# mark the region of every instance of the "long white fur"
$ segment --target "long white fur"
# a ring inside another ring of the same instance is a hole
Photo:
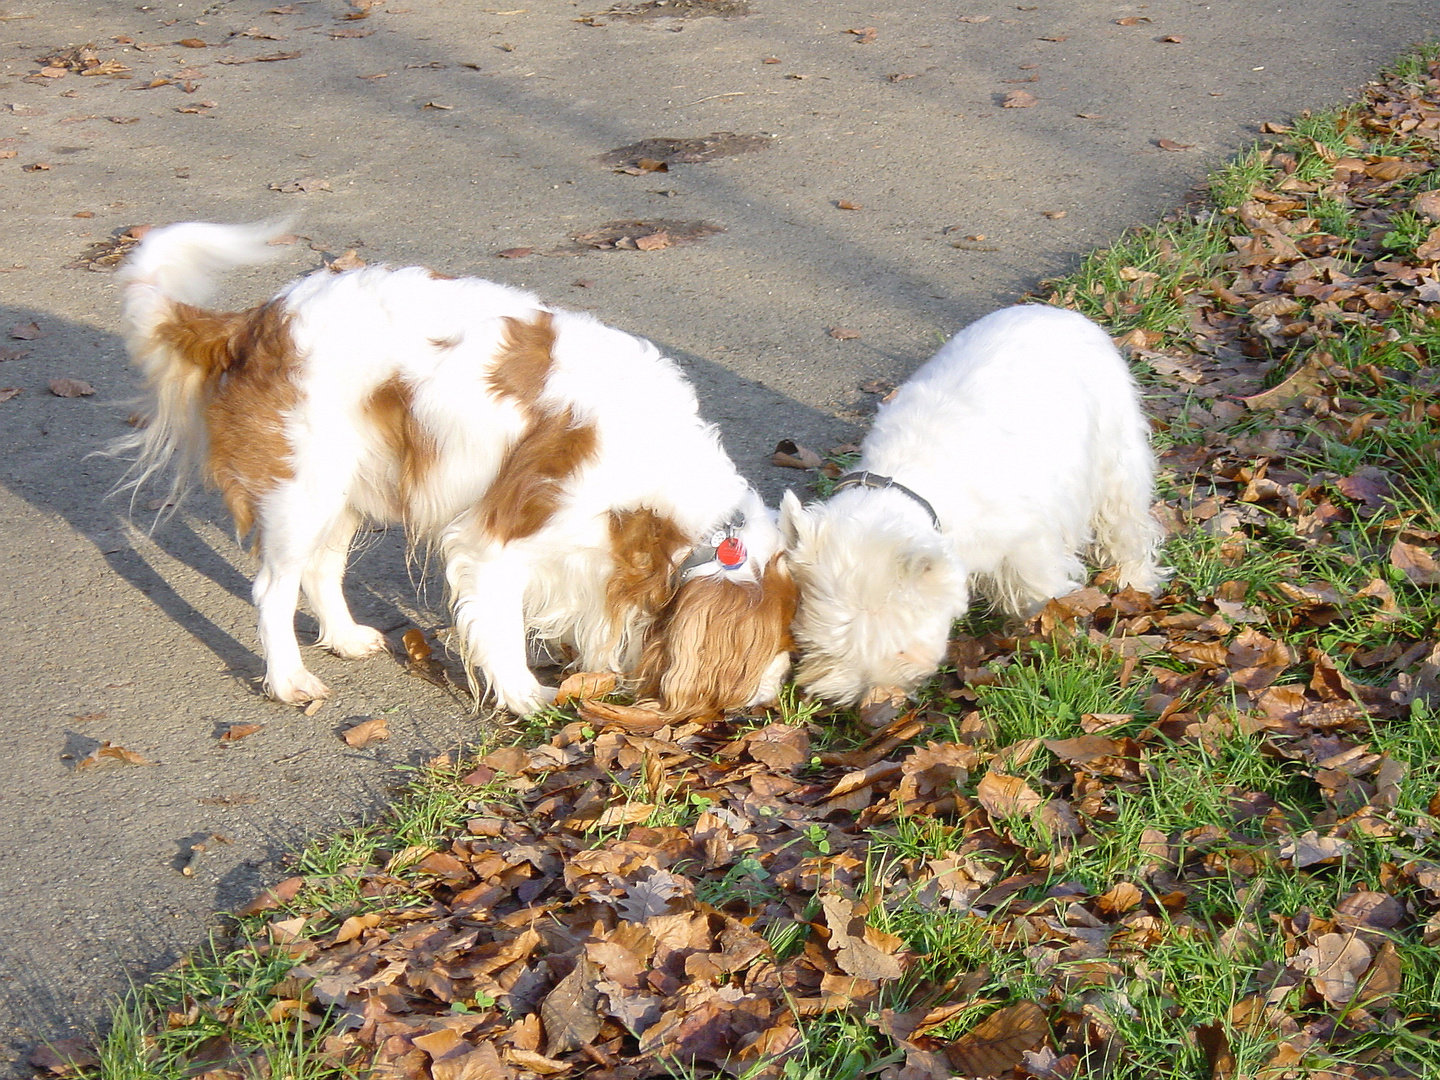
[[[1152,515],[1154,463],[1135,385],[1120,355],[1102,329],[1079,314],[1039,305],[1002,309],[975,322],[953,338],[884,404],[862,446],[858,469],[889,476],[931,502],[943,527],[937,532],[922,505],[898,490],[846,487],[826,503],[804,507],[788,492],[781,508],[781,531],[801,597],[794,635],[803,654],[797,678],[811,693],[836,702],[852,702],[876,685],[912,688],[941,665],[952,621],[968,612],[972,589],[988,596],[1002,610],[1023,617],[1085,582],[1082,554],[1116,567],[1120,584],[1152,591],[1166,576],[1156,562],[1161,533]]]
[[[645,626],[611,628],[603,607],[610,562],[607,514],[646,507],[672,519],[687,536],[699,537],[742,507],[750,561],[730,577],[753,581],[779,547],[775,520],[720,446],[716,429],[699,417],[695,394],[678,367],[648,342],[606,326],[589,315],[548,308],[530,293],[478,279],[438,279],[423,268],[370,267],[338,274],[321,271],[287,286],[276,299],[292,315],[291,331],[300,356],[298,405],[284,418],[293,480],[281,482],[259,505],[261,566],[253,586],[269,694],[292,704],[324,697],[329,690],[302,662],[292,620],[302,587],[320,623],[320,643],[343,657],[359,657],[386,648],[380,631],[354,622],[340,587],[349,547],[361,520],[394,521],[394,467],[361,414],[374,389],[397,374],[414,390],[413,412],[440,444],[438,465],[407,516],[414,540],[439,546],[467,662],[480,670],[497,704],[522,715],[553,699],[526,665],[526,634],[572,644],[584,670],[631,670]],[[152,334],[177,301],[205,303],[218,273],[270,257],[266,243],[282,230],[276,225],[229,226],[189,222],[148,234],[124,271],[126,336],[133,357],[156,394],[153,423],[117,446],[138,454],[134,483],[172,462],[183,487],[203,459],[206,434],[194,387],[178,386],[174,360]],[[474,508],[494,478],[504,452],[526,423],[521,407],[487,389],[506,315],[530,321],[540,310],[553,312],[556,340],[544,400],[571,409],[598,429],[598,456],[569,482],[558,510],[537,534],[502,546],[477,526]],[[789,663],[773,668],[756,700],[772,698]]]

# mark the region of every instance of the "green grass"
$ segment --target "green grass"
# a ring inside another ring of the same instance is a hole
[[[1112,246],[1087,255],[1074,273],[1062,281],[1047,282],[1052,298],[1106,324],[1117,335],[1136,330],[1154,332],[1167,341],[1187,325],[1185,296],[1209,279],[1219,258],[1231,250],[1225,236],[1209,225],[1183,219],[1170,224],[1134,230]]]
[[[977,688],[980,711],[994,726],[997,744],[1002,746],[1028,739],[1062,739],[1081,734],[1080,721],[1085,714],[1132,714],[1141,706],[1142,684],[1133,681],[1127,688],[1120,685],[1120,660],[1084,638],[1074,638],[1062,645],[1039,644],[1031,655],[1022,655],[1001,673],[998,683]],[[1118,731],[1133,730],[1130,725]]]

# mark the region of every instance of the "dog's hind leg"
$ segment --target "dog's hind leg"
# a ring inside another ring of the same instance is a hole
[[[478,668],[497,704],[522,717],[555,700],[556,689],[541,686],[528,666],[524,598],[530,575],[529,559],[515,544],[492,547],[484,554],[447,552],[447,577],[453,601],[455,625],[468,670]]]
[[[319,622],[320,634],[317,644],[346,659],[357,659],[383,651],[387,648],[383,634],[377,629],[356,623],[345,600],[342,584],[351,542],[359,524],[359,515],[347,506],[335,520],[328,535],[313,553],[301,579],[302,589]]]

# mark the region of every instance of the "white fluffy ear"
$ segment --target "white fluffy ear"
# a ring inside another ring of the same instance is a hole
[[[792,490],[787,489],[782,497],[779,510],[779,527],[783,546],[787,552],[792,552],[812,542],[814,533],[814,523],[812,514],[804,506]]]
[[[921,548],[912,548],[900,552],[898,556],[899,568],[902,578],[908,581],[918,581],[930,575],[936,570],[939,560],[935,553]]]

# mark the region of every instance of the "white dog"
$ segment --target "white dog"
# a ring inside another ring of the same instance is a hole
[[[772,699],[788,667],[795,588],[780,557],[776,522],[724,452],[679,369],[651,344],[578,314],[548,308],[528,293],[478,279],[451,279],[420,268],[317,272],[243,313],[202,310],[219,272],[270,258],[277,227],[189,224],[160,229],[147,236],[124,268],[125,340],[148,388],[149,424],[114,447],[137,454],[131,486],[174,464],[176,498],[196,471],[220,490],[241,534],[253,533],[260,564],[254,587],[269,695],[291,704],[323,698],[329,690],[302,662],[292,621],[301,588],[320,622],[320,643],[342,657],[357,658],[386,648],[380,631],[354,622],[340,587],[352,538],[363,521],[404,523],[411,543],[436,546],[442,559],[467,672],[477,668],[496,702],[523,715],[554,698],[527,665],[527,636],[567,643],[577,651],[579,668],[627,673],[671,713],[712,714]]]
[[[782,536],[801,595],[795,635],[802,654],[797,680],[813,694],[840,703],[852,702],[877,685],[916,686],[944,660],[951,623],[968,610],[972,586],[1009,613],[1022,616],[1083,584],[1082,552],[1116,565],[1121,584],[1152,591],[1164,578],[1155,560],[1161,533],[1151,514],[1154,464],[1134,385],[1120,356],[1103,330],[1079,314],[1043,306],[1020,306],[992,313],[961,332],[915,373],[881,409],[862,447],[859,470],[841,479],[830,501],[805,507],[788,492],[779,513]]]

